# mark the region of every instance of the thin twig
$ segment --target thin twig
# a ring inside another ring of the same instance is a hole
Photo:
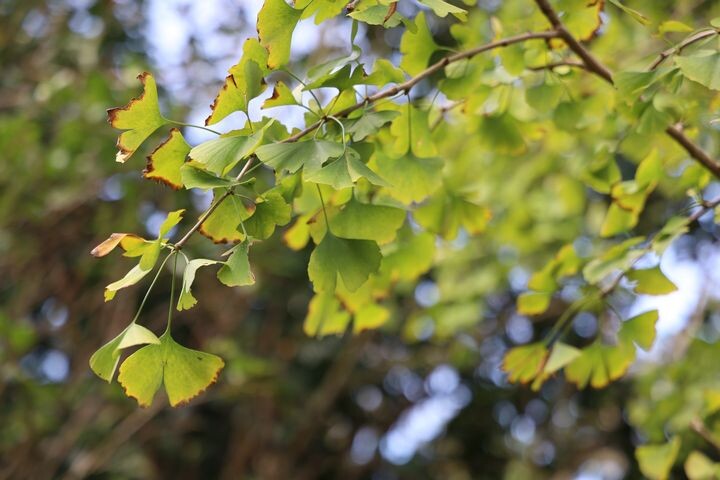
[[[546,31],[542,32],[530,32],[495,41],[469,50],[451,55],[442,59],[406,81],[367,97],[361,101],[334,114],[333,117],[342,118],[359,109],[383,99],[393,96],[401,92],[409,92],[411,88],[426,78],[441,70],[451,63],[470,58],[487,51],[535,39],[549,39],[558,37],[558,33],[554,31]],[[198,220],[174,246],[176,250],[180,250],[190,238],[219,206],[224,201],[233,194],[232,186],[224,194],[217,198],[205,212],[200,216]],[[285,139],[281,143],[293,143],[319,128],[327,121],[328,117],[324,117],[309,126]],[[254,159],[252,156],[234,180],[238,181],[245,175]]]
[[[680,53],[683,49],[692,44],[714,35],[718,35],[718,31],[714,29],[710,29],[708,30],[700,31],[688,37],[678,44],[660,53],[658,56],[648,68],[649,72],[657,68],[669,57],[674,54]]]
[[[710,430],[706,426],[702,420],[697,417],[690,422],[690,426],[692,430],[700,436],[718,452],[720,453],[720,442]]]
[[[582,59],[588,71],[600,77],[610,84],[614,85],[612,74],[609,69],[593,56],[565,27],[552,7],[547,0],[535,0],[536,4],[560,37],[576,55]],[[683,134],[682,129],[676,125],[666,127],[666,133],[685,149],[688,154],[712,173],[715,177],[720,179],[720,164],[714,160],[710,156]],[[684,47],[705,37],[686,40]],[[667,52],[662,52],[661,56]]]

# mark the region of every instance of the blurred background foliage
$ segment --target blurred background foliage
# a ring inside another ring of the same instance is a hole
[[[172,410],[161,400],[142,410],[114,384],[108,385],[94,377],[86,364],[91,353],[125,326],[145,292],[141,285],[106,305],[102,287],[125,273],[126,262],[93,260],[88,251],[112,231],[154,231],[164,212],[182,207],[200,213],[209,198],[169,190],[141,180],[139,169],[114,163],[116,133],[105,122],[105,108],[123,104],[139,90],[134,77],[145,69],[157,74],[164,110],[170,117],[200,124],[227,68],[237,60],[243,40],[252,34],[259,1],[6,0],[0,4],[0,382],[0,478],[207,478],[310,479],[315,478],[434,479],[615,479],[640,477],[633,448],[644,441],[663,442],[671,432],[684,432],[683,448],[718,455],[698,431],[712,436],[720,427],[712,409],[706,411],[706,392],[718,389],[717,365],[720,322],[711,281],[717,280],[716,224],[706,217],[673,247],[669,276],[680,285],[683,276],[693,277],[687,292],[666,302],[684,305],[658,349],[638,364],[627,378],[601,390],[579,391],[559,378],[549,380],[539,393],[508,383],[498,366],[507,348],[536,339],[570,302],[553,305],[547,314],[530,319],[515,312],[515,301],[530,273],[552,258],[559,245],[573,241],[578,251],[588,247],[587,231],[599,228],[605,203],[564,170],[568,157],[547,154],[518,171],[516,142],[489,145],[499,156],[482,164],[485,197],[514,208],[502,212],[487,238],[439,240],[440,265],[416,284],[408,285],[391,321],[381,330],[321,339],[307,338],[301,329],[311,291],[305,271],[309,252],[294,253],[283,245],[279,234],[257,246],[251,258],[259,282],[250,289],[224,289],[201,273],[196,284],[197,308],[177,315],[178,337],[186,344],[222,355],[228,364],[218,383],[188,406]],[[651,58],[667,44],[631,19],[613,17],[605,34],[592,44],[594,52],[614,66],[627,49],[635,59]],[[299,70],[318,63],[344,47],[350,22],[339,18],[318,27],[304,21],[293,46]],[[663,1],[633,3],[656,24],[670,18],[699,26],[720,14],[717,1]],[[670,215],[686,208],[682,186],[670,181],[650,197],[638,230],[652,232]],[[487,42],[489,14],[496,14],[507,25],[525,14],[529,2],[479,1],[481,15],[470,20],[468,34]],[[585,159],[595,155],[598,131],[591,128],[548,137],[547,146]],[[399,29],[362,30],[363,47],[379,57],[398,59]],[[163,324],[169,296],[169,282],[160,282],[150,297],[142,321],[158,330]],[[580,344],[596,334],[600,321],[589,313],[577,317],[572,334]],[[588,123],[605,114],[606,96],[585,97]],[[449,19],[432,18],[435,40],[450,45]],[[491,128],[514,129],[514,125],[479,124],[481,150],[497,137]],[[647,138],[628,133],[625,152],[644,151]],[[616,307],[624,311],[645,300],[619,294]],[[217,248],[196,237],[188,247],[199,253]],[[685,106],[692,111],[707,107],[695,98]],[[682,154],[668,142],[658,146],[678,156]],[[399,7],[410,13],[418,6],[408,0]],[[620,168],[635,169],[628,159],[618,158]],[[204,139],[197,131],[186,131],[189,139]],[[461,161],[457,181],[467,181]],[[674,472],[682,479],[682,464]]]

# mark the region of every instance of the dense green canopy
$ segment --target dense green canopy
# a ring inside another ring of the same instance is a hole
[[[1,221],[0,300],[0,423],[0,472],[11,478],[549,478],[718,478],[720,474],[720,380],[715,362],[720,331],[716,290],[720,155],[717,112],[720,95],[720,4],[701,1],[508,0],[502,1],[264,0],[255,15],[222,16],[216,30],[235,39],[234,63],[220,66],[199,39],[214,32],[195,31],[179,66],[159,56],[153,28],[162,2],[103,4],[15,2],[0,8],[0,58],[7,71],[0,83]],[[215,98],[199,112],[197,98]],[[206,13],[225,8],[208,2]]]

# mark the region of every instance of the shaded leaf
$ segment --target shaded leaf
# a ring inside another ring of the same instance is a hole
[[[342,238],[365,240],[372,240],[382,244],[390,242],[396,237],[397,231],[404,223],[407,213],[401,209],[392,207],[362,203],[352,198],[339,213],[330,219],[330,225],[332,232]]]
[[[715,90],[720,90],[720,52],[712,50],[701,50],[690,56],[675,56],[674,60],[685,77],[699,83],[708,88]]]
[[[308,273],[316,292],[334,292],[338,276],[342,279],[344,286],[350,291],[355,291],[366,282],[370,274],[378,270],[382,258],[378,245],[374,241],[345,239],[337,237],[328,231],[322,240],[316,247],[311,255],[308,267]]]
[[[216,261],[207,259],[193,259],[186,265],[183,277],[182,287],[177,304],[177,310],[180,311],[192,308],[197,302],[196,298],[192,294],[191,289],[198,269],[202,267],[220,263]]]
[[[144,344],[159,344],[160,340],[156,337],[154,333],[142,326],[132,322],[118,335],[93,353],[89,361],[89,364],[94,373],[107,382],[111,381],[117,367],[120,355],[120,350],[129,347]]]
[[[259,159],[279,172],[283,170],[293,174],[301,168],[308,174],[319,170],[324,162],[331,158],[337,158],[343,154],[343,147],[341,143],[322,140],[287,143],[277,143],[262,146],[256,150],[256,154]]]
[[[251,271],[248,257],[249,243],[241,243],[233,249],[231,255],[219,270],[217,274],[218,280],[224,284],[231,287],[251,285],[255,283],[255,277]]]

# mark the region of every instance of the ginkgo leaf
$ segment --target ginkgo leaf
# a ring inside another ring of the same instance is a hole
[[[198,188],[199,189],[206,190],[218,188],[228,188],[234,185],[236,182],[227,178],[219,177],[208,171],[203,170],[201,165],[199,165],[193,162],[190,162],[182,167],[180,172],[181,174],[182,184],[188,189]]]
[[[443,162],[437,158],[420,158],[410,155],[399,157],[393,157],[381,152],[376,152],[376,161],[378,174],[393,186],[386,191],[390,196],[409,206],[412,202],[419,202],[425,199],[440,187]]]
[[[166,218],[160,226],[159,228],[158,237],[160,239],[164,238],[170,231],[174,227],[182,220],[185,210],[182,209],[178,210],[169,212]]]
[[[635,348],[627,342],[620,342],[616,345],[605,345],[598,341],[583,349],[581,355],[565,367],[565,375],[568,380],[577,384],[578,388],[585,388],[588,384],[595,388],[601,388],[625,374],[635,358]]]
[[[249,244],[244,242],[235,247],[227,260],[219,270],[217,274],[218,280],[224,284],[231,287],[251,285],[255,283],[255,278],[250,269],[248,254]]]
[[[202,224],[198,230],[200,233],[217,243],[232,243],[244,240],[245,236],[239,229],[240,222],[245,220],[250,217],[251,213],[239,198],[234,195],[231,195],[217,207],[207,219]],[[214,202],[218,200],[215,197]]]
[[[145,346],[127,358],[120,367],[118,379],[128,396],[135,398],[140,406],[146,407],[150,406],[157,391],[163,382],[170,402],[173,407],[187,402],[202,392],[215,381],[224,364],[222,359],[212,354],[187,348],[175,342],[167,331],[160,338],[160,343]]]
[[[680,450],[681,444],[679,437],[673,437],[671,441],[667,443],[658,445],[643,445],[636,448],[635,455],[642,474],[647,478],[651,480],[667,480]]]
[[[467,17],[467,11],[443,0],[417,0],[422,4],[432,9],[436,15],[443,18],[450,14],[461,20],[465,20]]]
[[[180,311],[192,308],[197,302],[196,298],[192,295],[191,288],[195,278],[197,270],[202,267],[216,264],[221,262],[207,259],[193,259],[186,265],[183,277],[182,287],[177,304],[177,310]]]
[[[344,150],[341,143],[322,140],[307,141],[290,143],[278,143],[265,145],[257,149],[255,153],[260,160],[277,171],[286,171],[293,174],[303,167],[305,173],[309,174],[319,170],[324,162],[331,158],[336,158],[342,155]]]
[[[403,19],[402,15],[390,6],[382,5],[372,5],[365,8],[355,10],[349,14],[350,17],[361,22],[371,25],[381,25],[387,28],[391,28],[400,24]]]
[[[265,90],[266,86],[263,76],[269,72],[266,66],[268,59],[268,53],[257,39],[249,38],[244,42],[242,59],[229,69],[229,74],[225,79],[223,86],[211,105],[212,112],[205,121],[206,126],[214,124],[237,111],[247,112],[249,102]]]
[[[583,276],[589,283],[594,284],[599,282],[612,272],[618,270],[626,270],[634,261],[645,253],[644,249],[636,248],[639,244],[645,240],[643,237],[634,237],[612,247],[605,252],[588,263],[583,270]]]
[[[393,119],[390,129],[390,133],[396,138],[391,151],[397,156],[403,155],[409,152],[417,157],[432,157],[437,155],[437,148],[433,141],[428,119],[428,112],[415,107],[409,107],[400,109],[400,115]]]
[[[555,342],[548,358],[541,372],[533,381],[532,388],[534,391],[538,391],[547,379],[552,375],[573,361],[581,355],[581,350],[561,342]]]
[[[305,180],[332,186],[335,189],[339,189],[352,187],[358,179],[365,178],[371,183],[378,186],[390,186],[390,184],[364,164],[360,159],[360,156],[354,149],[347,147],[344,153],[338,158],[332,161],[323,167],[306,175]]]
[[[403,71],[388,60],[384,58],[380,58],[375,61],[371,72],[365,80],[367,84],[381,87],[389,83],[401,83],[405,81],[405,75]]]
[[[346,331],[351,319],[350,314],[344,310],[339,302],[332,292],[316,293],[309,304],[303,327],[304,332],[309,336],[339,335]]]
[[[145,269],[139,264],[134,267],[122,278],[106,286],[104,294],[105,301],[112,300],[118,290],[131,286],[138,283],[141,280],[152,270],[150,269]]]
[[[416,75],[426,68],[433,53],[441,47],[434,41],[432,34],[428,27],[424,12],[420,12],[415,19],[416,31],[406,30],[401,39],[400,50],[403,56],[399,66],[410,75]]]
[[[242,160],[251,156],[262,143],[268,128],[273,124],[272,120],[265,124],[263,128],[249,135],[245,131],[227,133],[215,139],[203,143],[191,149],[188,155],[194,162],[201,164],[209,171],[219,175],[225,175]]]
[[[552,297],[552,293],[546,292],[525,292],[518,297],[517,302],[517,307],[518,313],[525,315],[539,315],[546,311],[550,304],[550,301]]]
[[[620,342],[628,343],[633,342],[639,347],[646,351],[650,350],[655,339],[656,333],[656,325],[659,315],[658,310],[652,310],[635,316],[622,323],[618,336]]]
[[[362,66],[346,65],[340,69],[321,77],[314,81],[307,84],[302,89],[306,91],[321,88],[336,88],[341,91],[352,88],[357,85],[365,84],[367,76]]]
[[[297,23],[300,19],[303,12],[290,6],[283,0],[266,0],[259,12],[257,20],[257,29],[260,42],[268,52],[267,64],[269,68],[275,69],[284,65],[290,60],[290,49],[293,32]]]
[[[319,25],[321,23],[340,14],[348,3],[343,0],[297,0],[295,3],[295,7],[303,10],[302,18],[309,18],[315,15],[315,23]]]
[[[120,355],[120,350],[129,347],[144,344],[159,344],[160,340],[150,330],[133,322],[121,332],[121,333],[97,350],[91,357],[89,361],[90,367],[94,373],[107,382],[111,381],[117,367]]]
[[[365,305],[355,312],[353,319],[353,333],[357,334],[363,331],[368,330],[376,329],[384,325],[390,319],[390,311],[386,308],[375,303],[370,303]]]
[[[449,240],[455,239],[461,227],[468,233],[475,235],[484,231],[491,217],[490,211],[485,207],[475,204],[450,192],[442,191],[435,194],[414,212],[414,219],[425,228]]]
[[[269,191],[258,198],[255,204],[255,209],[251,216],[244,221],[246,232],[252,237],[259,239],[267,239],[274,233],[276,226],[283,226],[290,222],[292,213],[292,209],[290,205],[286,203],[284,199],[280,193],[276,191]]]
[[[366,282],[370,274],[378,270],[382,257],[377,242],[366,240],[356,240],[340,238],[328,231],[311,255],[308,266],[308,273],[316,292],[334,292],[338,278],[342,279],[344,285],[350,291],[355,291]]]
[[[362,203],[352,198],[337,215],[333,216],[330,220],[331,231],[342,238],[365,240],[372,240],[382,244],[388,243],[396,237],[397,231],[403,224],[407,215],[406,210],[387,206]]]
[[[147,241],[134,234],[128,233],[113,233],[110,237],[92,249],[91,254],[92,255],[99,258],[107,255],[117,247],[118,245],[126,251],[134,249],[138,246],[147,242]]]
[[[144,86],[144,91],[142,95],[130,101],[126,106],[109,109],[107,113],[109,123],[115,128],[126,131],[122,132],[117,141],[118,151],[116,157],[117,162],[124,163],[155,130],[167,123],[160,112],[159,107],[156,83],[152,75],[144,71],[138,78]]]
[[[674,60],[685,77],[699,83],[708,88],[715,90],[720,90],[720,52],[713,50],[701,50],[690,56],[675,56]]]
[[[183,184],[180,171],[181,167],[185,164],[186,158],[191,148],[187,143],[178,129],[174,128],[170,132],[169,137],[162,143],[148,156],[146,168],[143,171],[143,177],[156,180],[165,184],[176,190],[182,188]]]
[[[689,480],[710,480],[717,479],[720,475],[720,464],[712,461],[712,460],[702,453],[696,450],[689,454],[684,464],[684,470]]]
[[[285,83],[279,80],[275,85],[271,97],[266,99],[262,105],[262,109],[267,109],[280,106],[299,105],[300,101]]]
[[[396,248],[384,251],[379,275],[387,276],[390,281],[413,281],[429,270],[433,263],[436,249],[434,235],[426,232],[415,234],[409,234],[402,228],[398,235],[397,241],[389,245]]]
[[[503,360],[502,368],[508,375],[508,380],[514,383],[518,382],[523,383],[527,383],[534,379],[542,370],[547,359],[548,353],[546,345],[542,342],[534,343],[513,348],[507,352]]]
[[[677,290],[676,285],[665,276],[658,266],[645,269],[634,269],[627,272],[626,276],[630,281],[637,282],[633,290],[638,294],[659,295],[663,295],[671,293]]]
[[[389,110],[384,111],[372,112],[365,112],[361,117],[349,121],[345,131],[351,135],[355,142],[361,141],[370,135],[376,132],[384,125],[390,122],[398,116],[400,112]]]

